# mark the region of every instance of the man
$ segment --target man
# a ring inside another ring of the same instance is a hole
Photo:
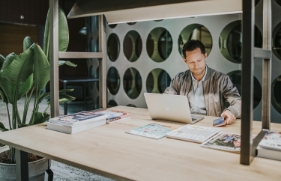
[[[223,117],[226,124],[230,124],[234,122],[236,118],[240,116],[241,112],[241,98],[237,89],[231,81],[229,77],[226,75],[210,68],[206,64],[207,53],[205,52],[205,48],[201,41],[195,40],[189,40],[184,46],[182,50],[184,57],[184,62],[188,65],[189,70],[179,73],[175,77],[171,82],[170,86],[166,89],[164,93],[168,94],[183,95],[187,95],[190,105],[191,113],[196,114],[201,114],[210,116]],[[231,105],[226,108],[225,105],[225,100]]]

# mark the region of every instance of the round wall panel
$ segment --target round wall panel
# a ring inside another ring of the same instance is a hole
[[[281,6],[281,0],[275,0],[276,3],[280,6]]]
[[[110,100],[107,105],[108,109],[109,108],[113,107],[118,106],[118,105],[115,100]]]
[[[280,113],[281,113],[281,75],[279,76],[273,81],[272,86],[272,104],[275,109]]]
[[[210,54],[212,47],[212,38],[211,34],[208,29],[204,26],[199,24],[193,24],[186,26],[181,32],[178,39],[178,50],[182,57],[183,57],[182,50],[183,47],[186,42],[193,39],[195,40],[199,40],[204,44],[205,48],[206,51],[208,55]]]
[[[124,53],[125,57],[131,62],[135,62],[139,57],[141,53],[142,49],[142,40],[138,32],[137,32],[133,30],[127,33],[124,39],[123,45]]]
[[[146,82],[146,88],[147,92],[151,93],[163,93],[168,86],[170,85],[171,79],[169,75],[165,70],[159,68],[155,68],[157,69],[152,70],[148,75]]]
[[[153,61],[158,62],[162,62],[166,60],[168,58],[172,51],[173,45],[173,41],[170,33],[164,28],[162,28],[158,27],[158,28],[153,29],[149,34],[147,38],[146,44],[147,52],[149,56]]]
[[[219,42],[220,51],[226,59],[234,63],[241,63],[242,51],[242,35],[241,24],[241,20],[237,20],[228,24],[222,31],[220,35]],[[262,48],[262,35],[259,29],[255,26],[254,33],[254,45],[255,47]]]
[[[109,91],[112,95],[116,95],[119,89],[120,85],[120,77],[118,72],[116,68],[114,67],[110,67],[107,74],[107,87],[109,90]]]
[[[278,57],[279,60],[281,60],[281,23],[280,23],[274,28],[273,32],[272,37],[273,35],[273,45],[272,50],[276,57]]]
[[[253,100],[253,108],[256,108],[260,102],[261,101],[262,93],[262,89],[261,85],[256,77],[254,77],[254,86],[253,91],[254,89]],[[228,75],[230,78],[232,82],[237,88],[239,92],[240,96],[241,94],[241,73],[243,73],[239,70],[236,70],[238,71],[235,71],[228,73]]]
[[[116,61],[119,55],[120,51],[120,44],[118,36],[114,33],[112,33],[109,37],[107,41],[107,53],[110,60],[114,62],[115,61]]]
[[[138,70],[134,68],[129,68],[125,71],[123,79],[123,83],[124,89],[127,95],[132,99],[134,99],[138,97],[141,91],[142,87],[142,81],[141,76]]]

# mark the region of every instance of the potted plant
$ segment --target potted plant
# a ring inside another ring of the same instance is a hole
[[[47,108],[42,112],[39,111],[39,105],[44,99],[49,97],[49,93],[45,93],[42,91],[46,86],[50,78],[50,65],[47,57],[49,49],[45,43],[45,52],[36,44],[32,41],[30,37],[25,37],[23,45],[23,52],[19,55],[12,53],[5,57],[0,54],[0,95],[2,100],[6,105],[9,124],[6,128],[2,122],[0,122],[0,131],[7,131],[44,122],[48,120],[50,116],[47,112]],[[8,150],[4,149],[0,150],[0,173],[0,180],[16,180],[15,159],[15,149],[10,147]],[[29,174],[30,180],[44,180],[44,173],[48,167],[47,159],[38,157],[32,154],[29,154],[29,166]],[[59,40],[60,44],[58,45],[64,48],[58,48],[62,51],[66,51],[68,44],[68,34],[67,21],[64,12],[59,8]],[[75,98],[66,94],[66,92],[73,90],[60,90],[60,98],[59,102],[69,102],[75,99]],[[23,97],[25,97],[24,109],[20,114],[18,106],[18,101]],[[49,37],[49,32],[45,30],[44,42],[48,41]],[[74,66],[71,62],[65,61],[60,61],[60,65],[66,64]],[[29,109],[29,105],[32,98],[34,99],[33,109]],[[31,115],[29,120],[26,119],[29,111]],[[48,25],[48,15],[47,17],[46,30]],[[60,36],[62,32],[64,35]]]

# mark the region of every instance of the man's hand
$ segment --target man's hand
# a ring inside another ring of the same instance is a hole
[[[228,110],[225,110],[221,115],[225,120],[226,124],[232,124],[236,119],[236,118],[232,112]]]

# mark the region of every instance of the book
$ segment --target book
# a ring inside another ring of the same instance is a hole
[[[271,159],[277,160],[281,160],[281,132],[278,132],[268,131],[264,136],[260,143],[259,144],[256,150],[257,150],[257,156],[259,157]]]
[[[159,139],[165,137],[166,133],[167,133],[171,131],[170,127],[155,123],[152,123],[150,124],[133,129],[128,132],[126,132],[132,134],[146,137],[155,139]]]
[[[214,137],[201,144],[202,147],[210,148],[215,149],[227,151],[234,152],[240,152],[241,140],[241,136],[237,134],[229,133],[221,132],[223,133],[220,133]]]
[[[274,149],[267,149],[263,147],[259,146],[257,148],[257,156],[263,158],[271,159],[276,160],[280,160],[281,162],[281,151]]]
[[[93,128],[104,125],[106,124],[106,120],[105,118],[103,119],[97,120],[93,122],[86,122],[85,124],[67,125],[63,124],[55,123],[48,122],[47,125],[47,129],[48,129],[65,133],[71,134],[79,132]]]
[[[270,149],[279,150],[281,155],[281,132],[278,132],[268,131],[264,136],[260,143],[259,142],[259,146],[263,148]]]
[[[49,119],[49,122],[52,123],[63,125],[73,126],[76,125],[83,124],[91,122],[95,122],[96,121],[105,119],[109,116],[105,115],[97,114],[94,114],[90,111],[82,111],[84,112],[80,112],[73,114],[60,116]]]
[[[221,129],[217,128],[200,126],[192,125],[188,124],[173,131],[166,134],[167,137],[170,138],[178,139],[188,141],[196,142],[201,143],[207,140],[211,137],[221,132]]]
[[[97,111],[93,111],[94,114],[101,115],[105,115],[109,116],[107,118],[107,122],[108,124],[111,123],[117,122],[124,119],[129,118],[130,118],[130,116],[127,112],[123,111],[115,110],[101,110]]]

